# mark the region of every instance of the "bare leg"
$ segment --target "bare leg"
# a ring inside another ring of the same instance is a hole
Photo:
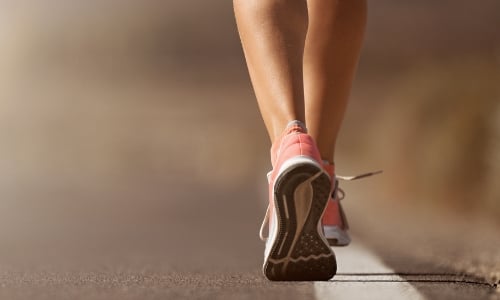
[[[304,78],[306,122],[310,134],[315,138],[323,159],[333,162],[336,140],[344,115],[358,61],[363,39],[366,20],[366,0],[308,0],[309,24],[304,55]]]
[[[303,54],[308,22],[307,0],[234,0],[234,8],[239,31],[250,75],[261,113],[272,141],[280,135],[288,123],[293,120],[305,121],[303,73]]]

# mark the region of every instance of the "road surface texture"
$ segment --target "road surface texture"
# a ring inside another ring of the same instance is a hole
[[[339,269],[338,275],[328,282],[273,283],[265,280],[260,271],[263,247],[256,235],[264,209],[263,201],[256,200],[259,184],[237,185],[222,189],[215,189],[195,181],[178,180],[176,186],[163,187],[159,182],[137,181],[122,185],[91,190],[49,189],[45,186],[28,190],[19,189],[4,196],[2,211],[4,216],[1,221],[2,244],[0,256],[0,299],[498,299],[499,294],[494,282],[498,264],[498,244],[484,243],[487,238],[496,238],[493,231],[484,230],[483,236],[463,232],[460,224],[447,223],[450,228],[457,226],[456,237],[443,237],[440,229],[422,228],[422,233],[389,214],[376,218],[370,217],[374,210],[366,211],[346,202],[356,234],[353,245],[337,250]],[[482,243],[479,252],[471,244]]]

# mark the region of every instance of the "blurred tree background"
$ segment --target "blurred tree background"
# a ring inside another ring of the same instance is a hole
[[[184,181],[220,186],[258,181],[269,166],[267,155],[269,144],[252,93],[236,29],[230,1],[109,1],[41,1],[31,3],[7,0],[0,3],[0,184],[5,194],[88,188],[105,189],[141,182],[173,189]],[[388,201],[474,214],[500,216],[500,9],[500,1],[411,1],[379,0],[369,2],[367,37],[351,102],[339,146],[338,164],[341,171],[349,173],[375,168],[386,170],[382,182],[383,198]]]

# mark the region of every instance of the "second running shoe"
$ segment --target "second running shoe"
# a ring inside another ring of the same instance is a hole
[[[345,193],[339,186],[339,179],[348,181],[355,180],[375,175],[382,173],[382,171],[371,172],[353,176],[335,176],[334,164],[324,163],[323,168],[329,175],[332,180],[332,192],[322,219],[323,232],[330,246],[346,246],[350,244],[351,239],[348,233],[349,226],[348,224],[346,215],[340,202],[345,197]]]

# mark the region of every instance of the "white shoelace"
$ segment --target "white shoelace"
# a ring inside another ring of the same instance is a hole
[[[375,175],[381,174],[383,171],[381,170],[377,170],[379,171],[365,173],[353,176],[336,176],[336,179],[339,179],[345,181],[351,181],[368,177]],[[265,228],[269,222],[270,214],[270,204],[269,204],[266,210],[265,216],[260,228],[259,232],[259,236],[262,241],[266,241],[268,237],[264,236],[264,232]],[[342,201],[345,197],[345,192],[339,187],[337,187],[337,193],[341,193],[338,195],[338,199]],[[271,172],[268,173],[268,179],[271,173]]]

